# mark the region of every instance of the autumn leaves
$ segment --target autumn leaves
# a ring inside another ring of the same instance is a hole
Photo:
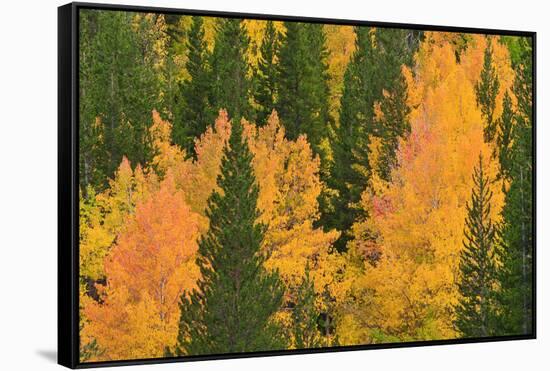
[[[471,177],[477,167],[490,180],[482,191],[492,195],[486,217],[502,226],[507,246],[526,246],[524,229],[532,222],[525,216],[531,205],[526,203],[530,159],[525,153],[529,143],[528,97],[522,97],[520,78],[524,67],[512,68],[514,43],[494,36],[432,32],[417,33],[411,47],[396,30],[354,29],[342,29],[340,44],[335,41],[336,28],[290,25],[291,32],[281,36],[279,23],[264,28],[249,20],[247,30],[235,21],[219,27],[217,58],[221,71],[246,79],[246,31],[259,40],[282,39],[300,46],[300,54],[294,55],[288,45],[280,50],[290,67],[299,62],[311,62],[303,40],[325,41],[324,31],[342,51],[332,63],[344,66],[337,74],[329,68],[330,78],[305,86],[323,95],[323,102],[300,101],[301,107],[290,107],[292,81],[264,80],[265,85],[281,88],[257,91],[253,101],[281,107],[281,121],[276,110],[258,109],[254,115],[263,120],[230,115],[223,108],[211,122],[203,122],[213,108],[208,96],[187,109],[193,128],[176,115],[174,128],[166,111],[153,111],[152,122],[136,120],[143,132],[138,141],[146,143],[148,153],[141,157],[132,144],[133,164],[125,156],[106,187],[82,186],[80,199],[81,359],[87,361],[157,358],[163,356],[442,339],[467,336],[457,324],[459,302],[464,299],[463,243],[476,180]],[[204,69],[208,39],[197,17],[189,28],[199,42],[189,45],[191,75],[203,82],[195,87],[190,78],[181,86],[189,103],[211,76]],[[525,279],[517,263],[523,250],[512,248],[497,264],[509,266],[511,278],[502,278],[503,302],[516,300],[515,279]],[[249,112],[252,99],[234,94],[225,81],[218,81],[216,103],[237,106],[237,112]],[[484,97],[478,92],[489,43],[493,58],[489,67],[499,79],[498,85],[487,81],[490,94]],[[264,74],[279,78],[274,51],[266,45],[260,50],[268,57],[256,60]],[[296,78],[326,76],[327,65],[294,70]],[[372,60],[393,66],[380,75],[370,70]],[[509,222],[514,215],[521,215],[524,230],[518,230]],[[338,104],[333,103],[333,91],[344,91]],[[239,40],[239,53],[231,48],[231,36]],[[258,317],[243,317],[243,307],[257,313]],[[99,162],[99,158],[83,158],[83,165]],[[252,277],[243,287],[241,275]],[[303,118],[299,123],[291,120],[292,115]],[[87,143],[95,154],[97,143]],[[325,47],[315,49],[326,57]],[[239,54],[231,60],[225,52]],[[231,208],[238,203],[242,214]],[[338,202],[326,203],[331,196]]]
[[[170,144],[171,124],[154,114],[151,132],[154,139],[156,155],[151,166],[143,170],[139,166],[133,172],[127,160],[123,161],[109,189],[88,201],[80,200],[89,217],[82,222],[81,240],[81,274],[87,275],[86,267],[101,267],[105,261],[105,271],[100,275],[109,277],[106,285],[100,285],[100,301],[95,301],[82,292],[82,341],[96,342],[102,348],[92,359],[125,359],[163,356],[166,348],[174,348],[177,337],[179,314],[178,301],[182,291],[194,288],[199,275],[195,262],[198,235],[206,231],[209,223],[205,213],[207,200],[214,189],[219,190],[216,180],[219,173],[224,144],[229,138],[231,126],[226,113],[222,111],[215,124],[196,142],[197,161],[186,160],[178,147]],[[338,235],[337,231],[325,232],[313,225],[319,214],[317,200],[321,187],[318,175],[319,159],[314,156],[304,136],[295,141],[286,140],[277,116],[273,114],[266,125],[260,129],[244,121],[244,133],[253,156],[253,165],[260,189],[258,198],[259,220],[268,226],[261,248],[269,257],[264,266],[271,271],[278,270],[285,287],[299,287],[308,263],[316,292],[334,289],[331,285],[338,269],[337,258],[330,255],[330,246]],[[292,324],[291,311],[282,307],[277,315],[282,323]],[[93,235],[106,236],[103,243]]]
[[[501,115],[504,90],[511,87],[513,76],[506,47],[494,39],[474,35],[457,62],[451,34],[427,33],[416,57],[416,69],[414,75],[406,72],[409,98],[411,134],[400,143],[397,155],[398,166],[393,169],[390,183],[375,177],[363,194],[360,205],[371,216],[354,224],[354,238],[349,245],[352,253],[378,257],[374,263],[365,265],[363,273],[353,280],[352,290],[365,298],[345,311],[346,321],[342,333],[347,342],[359,344],[367,342],[445,339],[463,336],[453,325],[455,314],[453,309],[460,297],[457,284],[461,274],[458,264],[463,245],[466,211],[466,204],[471,197],[473,172],[482,154],[485,175],[496,180],[500,167],[494,155],[496,143],[484,141],[484,120],[476,101],[475,87],[481,72],[487,42],[493,42],[496,67],[502,77],[495,115]],[[493,194],[490,217],[497,222],[504,202],[502,183],[494,181],[488,186]]]

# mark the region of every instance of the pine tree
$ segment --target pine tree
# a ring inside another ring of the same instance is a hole
[[[412,57],[418,45],[418,37],[417,32],[410,30],[378,28],[376,32],[376,43],[377,75],[382,91],[379,99],[382,116],[375,124],[377,134],[381,139],[381,146],[379,158],[375,169],[380,177],[386,181],[390,181],[391,171],[397,164],[396,155],[399,139],[408,135],[410,128],[408,117],[410,110],[407,103],[407,85],[402,72],[403,65],[411,65],[413,61]]]
[[[329,103],[328,70],[327,63],[328,51],[325,46],[326,40],[322,25],[291,22],[285,22],[286,32],[283,38],[279,55],[278,74],[278,94],[277,111],[286,130],[286,134],[289,139],[294,140],[301,134],[307,134],[308,139],[316,153],[321,153],[320,145],[323,138],[328,136],[327,129],[331,121],[328,111]]]
[[[381,148],[376,170],[379,176],[386,181],[391,181],[391,171],[397,164],[396,152],[398,148],[399,140],[409,134],[410,130],[410,124],[408,120],[410,109],[407,103],[407,86],[404,78],[402,75],[397,78],[392,90],[385,92],[380,102],[380,108],[383,115],[377,124],[381,138]]]
[[[124,155],[134,164],[143,163],[150,160],[152,153],[147,138],[152,109],[162,110],[163,105],[162,94],[164,76],[163,61],[167,41],[164,32],[163,15],[141,14],[94,10],[88,10],[81,13],[80,64],[80,118],[79,129],[80,185],[84,191],[89,184],[102,191],[107,185],[107,179],[113,175]]]
[[[193,16],[191,25],[187,35],[188,59],[185,66],[190,78],[182,83],[179,98],[180,108],[175,121],[173,131],[173,141],[185,149],[188,155],[195,157],[194,139],[198,137],[206,130],[207,124],[213,120],[212,110],[210,106],[208,93],[210,87],[208,65],[208,54],[203,23],[203,17],[197,16]]]
[[[510,170],[512,165],[511,152],[511,146],[514,133],[513,134],[514,111],[513,111],[511,98],[507,90],[504,96],[503,101],[503,111],[501,116],[497,121],[498,132],[497,135],[497,141],[498,155],[500,164],[501,176],[506,179],[510,179]]]
[[[396,167],[396,153],[400,138],[406,137],[411,129],[408,119],[410,109],[407,103],[407,85],[402,72],[403,65],[411,65],[422,34],[412,30],[378,29],[363,27],[356,27],[356,48],[346,69],[339,116],[339,125],[335,126],[332,141],[333,164],[327,182],[330,188],[337,191],[337,195],[323,201],[323,215],[322,222],[325,227],[338,229],[343,232],[336,244],[339,251],[345,250],[352,224],[359,219],[366,217],[356,206],[364,189],[368,186],[373,172],[389,182],[392,168]],[[370,159],[371,144],[373,136],[380,140],[379,156],[375,162]],[[382,117],[374,113],[377,102]]]
[[[311,84],[312,90],[308,104],[311,117],[311,128],[306,133],[316,152],[319,153],[324,163],[326,155],[320,148],[322,140],[328,136],[328,128],[332,123],[332,119],[329,114],[329,99],[330,97],[328,65],[329,51],[326,46],[326,36],[323,25],[310,23],[305,26],[306,30],[307,50],[306,55],[308,58],[306,65],[307,74],[311,76],[311,81],[304,81],[303,84]]]
[[[499,271],[499,280],[501,288],[499,293],[500,323],[503,334],[515,335],[520,334],[528,334],[532,332],[533,253],[533,213],[532,174],[533,170],[532,117],[532,50],[528,39],[522,38],[522,62],[516,68],[516,79],[513,87],[517,102],[517,111],[514,116],[513,142],[510,150],[509,173],[510,185],[505,197],[505,205],[502,211],[502,222],[501,231],[502,247],[498,250],[501,267]]]
[[[277,86],[277,62],[280,45],[280,34],[275,27],[272,21],[268,21],[266,24],[265,32],[260,49],[260,57],[257,69],[254,74],[254,98],[256,105],[256,121],[257,125],[262,125],[266,123],[271,113],[276,106]]]
[[[464,247],[461,253],[459,266],[461,273],[458,284],[460,296],[459,302],[455,309],[456,318],[454,323],[457,330],[465,337],[481,337],[495,335],[494,311],[495,307],[494,303],[496,278],[495,258],[495,236],[496,230],[490,216],[492,193],[489,188],[490,180],[483,171],[483,160],[480,154],[478,166],[474,169],[473,180],[474,184],[470,203],[466,205],[468,214],[465,223],[464,239],[463,243]]]
[[[227,110],[230,116],[239,121],[242,117],[249,117],[250,109],[249,99],[250,93],[250,82],[248,76],[249,65],[248,61],[247,52],[250,40],[243,21],[236,19],[227,18],[221,19],[216,29],[215,43],[211,58],[212,73],[211,80],[210,100],[214,115],[221,109]]]
[[[279,69],[279,97],[277,106],[277,110],[282,123],[285,127],[286,134],[288,138],[295,139],[298,135],[301,128],[300,125],[307,125],[308,117],[308,112],[304,109],[306,97],[305,98],[304,85],[300,83],[304,78],[304,74],[301,67],[305,58],[305,37],[301,24],[294,22],[286,22],[285,27],[286,31],[283,37],[279,56],[280,56],[278,67]]]
[[[477,103],[481,110],[484,121],[485,119],[484,136],[486,142],[493,142],[496,132],[496,127],[494,115],[496,104],[496,99],[499,89],[500,84],[498,78],[497,72],[493,62],[492,41],[488,38],[484,56],[484,63],[479,82],[475,85]]]
[[[369,153],[370,137],[373,133],[374,103],[379,96],[377,92],[376,73],[373,40],[370,28],[362,27],[356,27],[356,49],[347,67],[344,77],[344,84],[341,101],[339,125],[334,128],[334,136],[332,140],[333,162],[330,179],[328,181],[329,187],[337,191],[338,195],[332,199],[330,207],[324,209],[323,224],[327,228],[334,228],[344,232],[335,244],[338,250],[343,251],[349,238],[348,232],[353,223],[360,215],[359,210],[353,205],[360,200],[360,195],[367,185],[371,172],[369,160]]]
[[[306,266],[306,272],[301,284],[297,289],[296,296],[296,303],[293,309],[292,314],[293,325],[292,332],[295,348],[300,349],[309,349],[321,346],[320,333],[318,327],[319,312],[315,309],[315,297],[314,286],[309,274],[309,266]]]
[[[283,296],[283,287],[277,273],[268,273],[263,266],[266,256],[259,250],[267,227],[256,222],[259,215],[257,205],[259,188],[256,183],[252,165],[253,156],[242,137],[243,127],[238,121],[233,127],[230,138],[224,149],[220,175],[217,180],[220,191],[215,191],[209,198],[207,215],[210,221],[209,230],[199,242],[199,256],[197,260],[201,273],[197,289],[182,295],[180,304],[181,312],[177,350],[178,355],[215,354],[280,349],[286,347],[278,326],[272,320],[272,315],[281,308]]]

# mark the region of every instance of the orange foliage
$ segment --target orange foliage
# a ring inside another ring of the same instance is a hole
[[[225,141],[230,137],[231,124],[225,111],[221,111],[215,123],[196,142],[197,160],[186,159],[182,150],[177,146],[170,144],[171,124],[154,112],[150,134],[155,152],[152,165],[161,176],[165,174],[156,191],[150,192],[138,202],[128,204],[133,211],[120,216],[124,221],[115,245],[110,251],[104,265],[108,281],[102,292],[102,304],[85,297],[83,314],[88,320],[82,332],[85,341],[96,340],[103,353],[98,356],[101,360],[160,357],[165,347],[173,345],[176,339],[178,313],[177,300],[183,289],[192,288],[199,274],[194,264],[197,237],[209,226],[205,211],[207,198],[217,186],[216,182]],[[265,126],[260,128],[243,120],[244,131],[254,158],[253,164],[260,191],[258,205],[261,221],[268,225],[263,248],[271,254],[266,264],[269,269],[278,269],[289,290],[287,295],[292,297],[294,288],[300,284],[308,263],[317,293],[328,292],[336,296],[334,282],[341,265],[341,256],[331,253],[331,245],[338,236],[336,231],[325,232],[312,224],[320,217],[317,199],[322,187],[319,177],[320,160],[313,153],[304,136],[290,142],[284,138],[284,130],[274,112]],[[122,194],[128,197],[132,192],[120,193],[120,189],[135,189],[133,178],[144,176],[140,168],[134,176],[126,161],[120,166],[123,170],[106,195]],[[158,179],[153,170],[147,169],[148,178]],[[284,313],[282,320],[289,320]]]
[[[262,128],[243,120],[244,135],[254,156],[253,165],[259,189],[260,221],[268,226],[262,247],[270,255],[265,267],[279,271],[287,288],[286,301],[291,301],[308,265],[317,297],[317,309],[331,311],[324,299],[328,296],[335,300],[338,312],[337,333],[340,343],[345,345],[408,340],[455,338],[452,307],[457,301],[458,260],[462,245],[466,203],[472,187],[471,174],[480,153],[488,160],[487,173],[493,179],[498,171],[498,161],[491,157],[494,144],[483,141],[483,121],[476,103],[474,87],[480,76],[486,42],[493,42],[494,62],[501,82],[494,117],[501,115],[504,92],[510,91],[514,78],[507,49],[493,37],[469,34],[468,42],[459,34],[427,32],[416,56],[414,69],[403,68],[410,114],[411,134],[399,141],[397,164],[388,183],[374,174],[359,203],[369,217],[355,222],[347,256],[331,250],[339,231],[326,231],[313,225],[320,217],[318,198],[323,187],[319,175],[321,163],[304,136],[288,141],[275,111]],[[106,191],[96,195],[89,189],[81,200],[80,229],[80,276],[98,281],[107,277],[105,286],[98,285],[100,300],[96,301],[81,292],[82,343],[89,344],[95,339],[100,350],[91,360],[112,360],[163,357],[165,348],[176,343],[179,313],[178,300],[183,291],[194,287],[200,273],[195,264],[198,237],[209,227],[206,212],[207,199],[216,188],[223,148],[231,133],[231,123],[225,110],[195,143],[197,160],[185,159],[185,151],[171,143],[172,125],[154,110],[149,135],[154,152],[151,163],[133,168],[125,157]],[[331,111],[336,112],[344,67],[353,51],[355,36],[351,27],[326,26],[331,82]],[[244,22],[255,45],[261,41],[265,22],[252,20]],[[504,201],[500,184],[494,183],[492,217],[495,222]],[[372,138],[370,162],[375,163],[380,152],[380,138]],[[290,324],[289,311],[280,311],[278,320]],[[257,56],[257,50],[250,50],[252,62]]]
[[[133,213],[136,203],[146,197],[157,188],[158,179],[154,173],[145,173],[139,165],[133,171],[127,158],[124,156],[114,178],[109,183],[109,188],[100,194],[95,195],[92,190],[88,190],[87,200],[81,197],[80,236],[80,275],[95,280],[102,279],[105,275],[103,267],[103,260],[121,230],[128,215]]]
[[[491,158],[492,144],[483,143],[483,121],[476,103],[474,87],[481,70],[485,40],[484,36],[475,36],[461,57],[461,63],[457,63],[452,46],[442,33],[428,33],[418,54],[415,76],[405,71],[412,108],[410,136],[401,142],[398,153],[398,167],[392,172],[392,183],[384,184],[379,178],[363,195],[361,203],[370,216],[368,220],[357,223],[354,227],[355,239],[351,250],[365,251],[374,241],[383,256],[375,266],[366,263],[362,274],[355,278],[354,289],[367,296],[355,316],[355,320],[347,324],[350,329],[360,327],[361,331],[347,331],[345,326],[340,328],[342,338],[348,343],[377,342],[376,332],[385,333],[385,340],[401,340],[444,339],[456,336],[452,324],[452,306],[457,300],[456,280],[458,273],[458,260],[462,245],[466,202],[469,198],[472,185],[471,174],[480,153],[486,158]],[[495,183],[492,213],[495,220],[503,202],[503,196],[499,185]],[[498,65],[503,74],[503,88],[512,81],[510,66]],[[493,159],[489,165],[489,174],[494,179],[498,170],[498,162]],[[504,47],[494,44],[497,55],[505,54]],[[499,58],[497,63],[507,62],[506,58]]]
[[[303,135],[293,142],[284,138],[284,128],[280,125],[277,115],[273,113],[264,127],[259,128],[243,120],[244,132],[254,157],[253,165],[260,190],[258,207],[262,214],[260,220],[269,226],[264,242],[264,248],[272,254],[266,265],[270,268],[279,270],[285,282],[291,287],[297,286],[302,280],[308,260],[311,268],[311,276],[315,279],[316,289],[320,292],[328,288],[335,276],[328,272],[338,270],[337,257],[329,254],[331,244],[339,236],[337,231],[325,232],[319,228],[314,228],[313,223],[320,217],[317,198],[321,191],[321,183],[319,177],[320,159],[313,154],[310,146]],[[216,178],[219,172],[223,146],[230,134],[231,124],[225,111],[221,111],[214,127],[210,127],[196,143],[197,160],[179,165],[175,182],[183,189],[189,204],[193,210],[204,215],[207,198],[216,187]]]
[[[178,300],[183,291],[194,287],[199,274],[195,261],[199,231],[199,217],[185,204],[183,192],[176,190],[172,175],[169,173],[161,183],[159,190],[137,204],[135,213],[128,218],[123,231],[105,261],[107,284],[102,290],[100,303],[90,300],[86,303],[84,312],[90,323],[84,327],[83,334],[96,340],[102,351],[101,360],[132,359],[151,357],[162,357],[165,347],[175,344],[179,317]]]

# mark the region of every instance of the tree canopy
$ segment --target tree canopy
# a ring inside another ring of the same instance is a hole
[[[436,32],[361,26],[94,10],[82,10],[80,20],[79,209],[80,361],[104,361],[397,342],[531,334],[533,324],[533,87],[532,44],[527,37]]]

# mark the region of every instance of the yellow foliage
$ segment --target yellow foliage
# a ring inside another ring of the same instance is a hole
[[[101,302],[85,299],[84,314],[88,321],[81,332],[86,339],[95,339],[101,351],[98,359],[103,360],[133,359],[162,357],[166,346],[174,346],[177,337],[179,314],[178,300],[183,292],[193,288],[199,275],[199,270],[195,263],[195,257],[199,232],[199,216],[191,211],[185,203],[182,191],[176,190],[172,175],[169,171],[167,177],[161,182],[159,190],[137,203],[136,211],[127,219],[124,230],[118,237],[116,243],[105,260],[105,269],[107,277],[107,286],[99,286]]]
[[[262,248],[269,256],[265,267],[278,271],[287,288],[285,302],[292,302],[295,288],[300,284],[308,265],[317,297],[317,309],[333,314],[331,304],[337,307],[337,338],[344,345],[414,340],[445,339],[455,337],[452,308],[458,298],[456,285],[466,209],[472,187],[472,172],[480,154],[487,160],[487,174],[494,179],[498,171],[498,161],[493,157],[495,143],[484,143],[482,117],[476,102],[474,87],[480,76],[486,44],[492,42],[494,62],[500,81],[495,117],[501,115],[504,92],[510,91],[514,78],[507,49],[494,36],[468,35],[466,44],[463,35],[428,31],[416,56],[414,68],[403,68],[410,114],[411,133],[399,142],[396,166],[388,183],[374,173],[362,196],[360,206],[367,216],[354,224],[348,253],[344,257],[331,249],[340,232],[324,230],[315,226],[320,216],[318,198],[324,186],[320,179],[320,158],[313,153],[305,135],[288,141],[275,111],[263,127],[243,120],[244,134],[254,158],[253,165],[259,189],[259,221],[268,226]],[[95,339],[100,350],[91,360],[112,360],[163,357],[165,347],[175,345],[179,318],[178,299],[184,291],[193,288],[200,273],[195,264],[198,237],[208,228],[207,199],[217,187],[223,148],[230,135],[231,123],[225,110],[195,143],[197,159],[186,159],[185,152],[171,141],[172,125],[153,110],[149,137],[154,152],[152,162],[133,168],[125,156],[105,192],[95,194],[92,189],[82,190],[80,201],[80,277],[96,282],[106,278],[106,285],[97,285],[100,300],[95,300],[81,288],[81,343],[90,345]],[[345,67],[354,48],[353,27],[326,25],[332,113],[337,111]],[[250,61],[256,64],[266,21],[246,20],[245,25],[251,38]],[[500,182],[493,184],[492,219],[497,222],[504,200]],[[372,137],[369,162],[377,164],[382,144],[380,138]],[[216,19],[205,17],[207,45],[212,49]],[[166,27],[162,18],[136,17],[136,26],[154,22],[158,30]],[[283,308],[275,317],[284,326],[292,325],[291,308]],[[155,68],[163,68],[164,56],[159,54]],[[190,17],[182,17],[180,23],[187,29]],[[277,21],[275,26],[284,32],[284,25]],[[377,118],[383,113],[375,106]]]
[[[245,134],[254,157],[254,169],[260,188],[258,206],[262,213],[262,221],[269,226],[264,242],[264,247],[271,255],[266,264],[268,268],[277,269],[288,287],[294,287],[300,284],[305,272],[306,266],[309,262],[311,276],[314,281],[315,289],[319,293],[329,288],[334,281],[339,264],[336,255],[330,254],[331,245],[340,234],[335,231],[325,232],[319,228],[314,228],[313,223],[320,217],[317,199],[321,191],[322,184],[319,178],[320,161],[318,156],[314,156],[310,146],[304,136],[300,136],[295,142],[284,139],[284,129],[280,124],[276,113],[274,111],[264,127],[259,128],[245,122]]]
[[[329,54],[327,61],[328,65],[330,97],[329,103],[330,107],[330,111],[333,117],[337,116],[340,105],[340,101],[343,84],[345,70],[351,56],[355,50],[355,40],[356,36],[352,26],[332,25],[325,25],[324,29],[326,36],[326,44]]]
[[[144,172],[139,165],[133,173],[128,161],[124,159],[109,189],[95,197],[111,207],[104,210],[100,232],[106,233],[105,220],[114,227],[108,235],[108,248],[101,250],[99,243],[89,243],[90,252],[104,251],[101,257],[94,262],[107,278],[107,286],[101,289],[102,304],[84,296],[82,316],[87,319],[82,334],[82,339],[89,342],[95,339],[103,353],[97,356],[101,360],[158,357],[163,355],[164,346],[174,345],[177,332],[177,299],[183,290],[194,286],[199,273],[194,264],[197,237],[207,229],[206,202],[216,185],[224,145],[230,135],[231,124],[225,111],[221,111],[215,123],[196,142],[197,160],[186,159],[182,150],[178,146],[170,144],[171,124],[161,119],[158,113],[154,112],[150,135],[155,153],[151,165],[159,174],[148,167]],[[244,132],[254,157],[253,164],[260,191],[258,205],[261,214],[260,221],[268,225],[263,248],[271,255],[265,265],[270,269],[277,269],[288,288],[287,299],[292,300],[293,291],[301,282],[308,264],[317,293],[327,293],[334,297],[341,295],[336,284],[343,262],[342,257],[331,250],[331,244],[340,236],[337,231],[326,232],[312,225],[319,217],[318,197],[322,186],[319,176],[320,159],[314,155],[304,135],[292,142],[284,138],[284,131],[274,111],[265,126],[260,128],[243,120]],[[289,325],[289,312],[284,309],[276,316],[282,323]],[[323,303],[319,294],[318,306],[322,309]],[[116,245],[111,246],[116,236]],[[161,293],[164,284],[166,293]]]
[[[452,339],[456,334],[452,326],[452,306],[457,300],[458,259],[462,244],[466,205],[473,184],[471,176],[480,152],[487,159],[491,158],[492,144],[483,143],[483,121],[476,103],[474,87],[479,76],[485,45],[485,37],[472,35],[473,40],[461,57],[461,63],[457,63],[451,43],[439,33],[428,33],[419,51],[414,80],[409,72],[404,72],[410,88],[409,99],[417,102],[411,113],[411,135],[401,142],[398,151],[398,167],[393,171],[391,184],[383,184],[375,179],[372,188],[365,191],[361,204],[371,217],[354,225],[355,240],[351,246],[355,254],[363,253],[374,244],[381,254],[380,260],[374,265],[366,263],[362,274],[352,279],[351,289],[362,294],[361,304],[356,306],[355,321],[344,320],[338,331],[344,336],[355,333],[348,341],[355,343],[375,342],[377,331],[394,340]],[[493,220],[497,220],[503,201],[500,185],[494,183]],[[491,159],[487,172],[494,179],[498,170],[497,160]],[[355,330],[357,326],[370,329],[362,332]],[[511,73],[504,65],[499,70]]]
[[[290,141],[284,138],[284,128],[280,125],[277,115],[273,113],[264,127],[259,128],[243,120],[245,137],[247,137],[250,149],[254,156],[253,164],[257,181],[260,189],[258,207],[261,213],[260,221],[267,224],[268,228],[263,247],[272,255],[266,264],[268,268],[279,270],[284,281],[290,287],[296,287],[301,281],[308,261],[316,290],[320,292],[329,288],[335,278],[339,265],[337,256],[329,254],[331,245],[338,236],[336,231],[325,232],[319,228],[314,228],[313,223],[320,217],[317,199],[322,187],[319,177],[320,159],[314,155],[305,137],[301,136],[295,141]],[[189,204],[194,211],[204,215],[207,199],[214,189],[218,191],[216,179],[221,161],[223,145],[230,135],[231,126],[226,111],[221,111],[215,125],[207,130],[196,143],[197,160],[179,166],[179,171],[175,172],[177,185],[183,189]]]
[[[167,171],[174,168],[185,159],[185,151],[177,146],[171,145],[171,140],[172,124],[167,121],[162,120],[159,113],[154,109],[152,116],[153,124],[149,129],[149,133],[155,153],[152,160],[152,164],[158,174],[166,174]]]
[[[265,33],[267,21],[259,20],[247,19],[243,21],[250,40],[248,51],[248,60],[252,67],[256,67],[258,63],[259,58],[261,57],[260,50]],[[275,28],[279,33],[284,34],[285,28],[283,22],[277,21],[272,21]]]
[[[158,181],[155,174],[145,174],[139,164],[133,172],[129,161],[124,157],[114,177],[109,183],[110,187],[105,191],[96,195],[90,188],[86,199],[80,197],[81,212],[79,225],[80,231],[80,240],[79,244],[80,254],[80,275],[95,280],[104,278],[103,260],[122,228],[127,216],[134,211],[135,204],[153,191],[157,186]]]

